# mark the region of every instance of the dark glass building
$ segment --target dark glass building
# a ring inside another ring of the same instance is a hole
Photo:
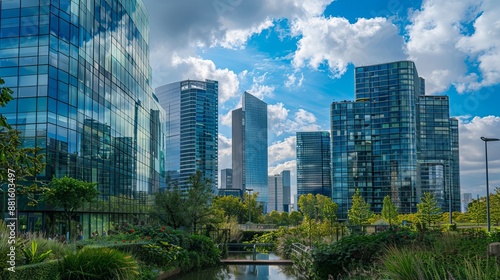
[[[211,180],[213,192],[217,194],[218,174],[218,82],[209,80],[203,81],[187,80],[158,87],[155,92],[166,112],[166,170],[170,180],[176,181],[182,190],[187,190],[189,177],[198,171],[202,172],[204,178]]]
[[[333,201],[339,204],[339,218],[346,219],[352,196],[357,188],[376,213],[381,213],[384,196],[389,195],[401,213],[413,213],[417,211],[417,205],[423,192],[430,192],[435,195],[442,210],[447,211],[451,199],[454,211],[460,211],[460,195],[458,151],[458,123],[449,117],[449,102],[447,96],[425,96],[425,80],[419,77],[414,63],[409,60],[355,68],[355,101],[332,102],[331,107],[331,128]]]
[[[39,180],[48,181],[55,177],[67,176],[98,183],[99,201],[88,206],[77,217],[77,226],[88,237],[90,232],[107,230],[122,222],[137,223],[143,221],[151,194],[159,189],[164,181],[164,133],[165,113],[152,92],[148,45],[149,27],[148,16],[142,0],[92,0],[86,1],[52,0],[2,0],[0,6],[0,75],[14,92],[14,100],[0,110],[12,125],[22,132],[25,146],[39,146],[45,151],[47,167],[39,176]],[[51,230],[61,233],[66,231],[61,224],[49,225],[46,218],[58,210],[42,204],[30,208],[21,198],[19,212],[20,230]]]
[[[317,131],[313,132],[296,132],[296,149],[297,171],[297,199],[302,195],[310,193],[314,195],[319,194],[331,197],[332,195],[330,155],[330,136],[329,132],[323,131]]]
[[[263,205],[265,213],[268,201],[268,157],[267,134],[267,104],[249,93],[245,92],[242,97],[242,108],[237,109],[232,111],[232,154],[233,188],[245,191],[259,192],[257,199]]]

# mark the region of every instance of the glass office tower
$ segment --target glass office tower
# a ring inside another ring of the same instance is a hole
[[[318,131],[314,132],[297,132],[296,135],[297,184],[297,194],[299,199],[301,195],[312,193],[313,195],[320,194],[331,198],[332,194],[330,155],[330,136],[329,132],[323,131]]]
[[[381,213],[384,197],[389,194],[400,213],[413,213],[417,210],[416,206],[423,192],[433,192],[444,211],[448,211],[449,189],[453,194],[460,190],[458,178],[458,161],[453,160],[452,154],[458,155],[458,150],[454,150],[454,145],[458,145],[458,130],[453,131],[453,122],[450,123],[448,98],[444,96],[425,96],[425,81],[419,77],[414,63],[410,60],[355,68],[355,101],[333,102],[331,106],[332,160],[333,199],[339,206],[339,218],[346,219],[352,196],[357,188],[376,213]],[[451,200],[460,200],[459,196],[452,195]]]
[[[45,171],[39,176],[40,180],[48,181],[55,177],[67,176],[98,183],[99,201],[84,209],[76,218],[85,235],[96,230],[101,232],[123,222],[136,223],[143,221],[151,194],[160,188],[163,174],[164,128],[165,114],[152,93],[148,43],[149,29],[148,16],[142,0],[73,1],[27,0],[1,0],[0,7],[0,76],[5,79],[5,85],[13,90],[15,99],[0,111],[22,134],[25,146],[38,146],[44,150],[47,164]],[[21,198],[20,210],[21,230],[50,230],[45,217],[54,211],[43,204],[29,208]],[[55,224],[53,230],[63,234],[64,229]]]
[[[249,93],[245,92],[242,97],[242,108],[237,109],[232,111],[232,159],[233,181],[233,188],[242,190],[243,192],[250,191],[259,193],[257,200],[262,203],[265,213],[268,200],[268,157],[267,134],[267,104]]]
[[[217,194],[218,172],[218,82],[210,80],[203,81],[187,80],[158,87],[155,92],[166,112],[166,170],[170,180],[177,183],[182,190],[187,191],[189,177],[198,171],[202,172],[204,178],[209,179],[212,183],[213,194]]]

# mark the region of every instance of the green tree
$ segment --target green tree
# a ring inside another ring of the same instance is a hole
[[[240,197],[236,197],[231,195],[229,196],[217,196],[213,198],[212,205],[212,209],[222,210],[223,214],[226,218],[228,223],[232,218],[236,218],[241,224],[246,215],[245,212],[245,206],[242,201]]]
[[[263,220],[262,219],[263,208],[261,204],[257,202],[257,198],[259,194],[258,192],[251,194],[245,193],[244,196],[244,201],[245,211],[248,223],[249,222],[258,223]]]
[[[9,173],[14,174],[17,186],[18,193],[25,194],[29,201],[29,205],[35,205],[38,201],[36,195],[40,193],[39,183],[35,177],[45,169],[44,156],[41,152],[41,147],[23,147],[23,142],[20,137],[20,133],[17,129],[12,129],[3,115],[0,115],[0,169],[5,171],[10,170],[14,172],[0,172],[0,184],[4,184],[13,183],[13,177],[9,177]],[[12,90],[6,87],[2,87],[4,80],[0,78],[0,106],[5,107],[8,102],[12,100]],[[28,184],[22,182],[32,182]]]
[[[491,222],[492,222],[498,226],[499,226],[500,222],[500,188],[495,188],[496,193],[494,194],[490,194],[490,216]]]
[[[386,221],[392,226],[394,223],[398,221],[398,212],[396,207],[392,201],[390,196],[388,195],[384,198],[383,202],[383,206],[381,214],[382,218]]]
[[[483,197],[483,198],[471,201],[468,206],[467,215],[469,219],[470,222],[474,222],[477,224],[486,222],[486,204],[485,197]]]
[[[289,215],[290,224],[296,226],[297,226],[301,223],[303,219],[303,215],[298,211],[292,211]]]
[[[94,201],[97,197],[99,193],[96,188],[96,183],[86,182],[65,176],[61,178],[53,178],[49,185],[49,187],[44,190],[44,201],[56,208],[61,208],[68,224],[69,232],[71,232],[71,221],[77,210],[84,206],[85,203]]]
[[[162,223],[171,227],[177,229],[186,224],[186,213],[183,208],[184,206],[184,201],[182,193],[177,184],[167,179],[167,188],[165,191],[156,193],[155,196],[154,204],[151,210],[151,215],[159,219]]]
[[[421,203],[417,204],[418,211],[417,209],[417,216],[420,222],[424,227],[427,225],[431,226],[431,223],[439,221],[442,213],[441,208],[437,206],[438,203],[433,194],[426,191],[421,199]]]
[[[368,221],[374,214],[370,209],[370,204],[366,202],[360,194],[359,189],[356,189],[356,191],[352,198],[352,205],[348,212],[348,219],[350,224],[355,225],[365,225]]]
[[[196,231],[199,225],[206,225],[212,216],[211,205],[210,205],[213,197],[212,184],[211,180],[203,177],[201,171],[197,170],[188,180],[188,190],[186,204],[186,208],[185,208],[189,224],[192,225],[193,231]]]

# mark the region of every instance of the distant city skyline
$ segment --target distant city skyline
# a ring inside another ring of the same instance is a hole
[[[151,33],[150,40],[153,87],[185,79],[213,79],[219,81],[219,169],[231,168],[231,110],[240,107],[240,95],[246,90],[268,103],[269,121],[269,174],[276,174],[286,169],[291,170],[292,188],[296,189],[295,151],[297,131],[310,131],[329,130],[329,106],[332,101],[353,100],[354,80],[354,67],[398,60],[409,59],[415,62],[420,74],[427,82],[427,95],[444,94],[449,96],[451,117],[457,117],[460,134],[461,191],[485,196],[484,144],[478,137],[500,137],[500,114],[496,105],[500,102],[499,64],[494,62],[500,60],[500,26],[494,24],[500,11],[500,2],[491,0],[478,1],[466,0],[453,2],[439,1],[383,1],[361,0],[354,5],[352,1],[344,0],[299,1],[295,0],[277,2],[267,0],[245,1],[204,1],[198,0],[178,1],[144,0],[150,15]],[[500,143],[489,143],[490,190],[500,186]]]

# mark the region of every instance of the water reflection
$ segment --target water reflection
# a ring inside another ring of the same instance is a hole
[[[264,265],[225,265],[214,268],[190,273],[173,278],[176,280],[249,280],[294,280],[299,279],[293,275],[293,268],[290,266]],[[273,254],[261,254],[257,254],[257,259],[261,260],[268,259],[278,259],[280,258]],[[246,254],[239,258],[251,258],[253,254]],[[231,256],[231,258],[235,258],[235,256]]]

